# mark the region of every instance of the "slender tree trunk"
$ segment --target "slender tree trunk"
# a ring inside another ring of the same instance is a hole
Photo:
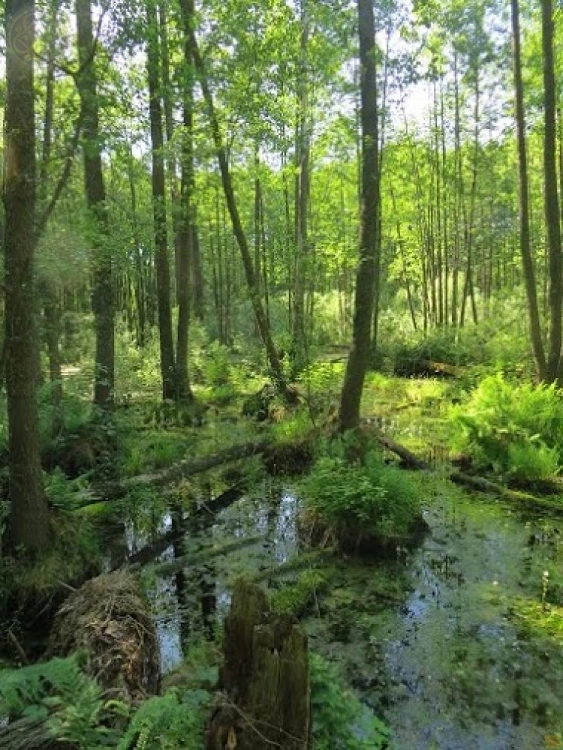
[[[294,296],[292,331],[292,366],[296,374],[305,366],[307,358],[306,315],[305,307],[307,276],[309,268],[309,250],[308,227],[310,159],[309,90],[308,56],[309,36],[308,0],[300,0],[300,19],[301,27],[300,50],[300,66],[298,88],[297,119],[295,153],[296,161],[295,196],[295,255]]]
[[[356,279],[356,289],[352,346],[349,356],[341,396],[339,416],[339,427],[341,431],[355,428],[359,425],[360,404],[368,361],[377,263],[377,236],[379,221],[379,157],[377,87],[375,60],[375,30],[373,0],[358,0],[361,82],[362,158],[360,256]]]
[[[195,14],[193,0],[180,0],[180,7],[184,31],[183,128],[182,139],[180,203],[177,269],[178,277],[177,281],[178,317],[176,365],[176,378],[177,398],[181,401],[193,400],[188,371],[188,349],[190,302],[190,270],[192,263],[194,232],[194,163],[193,140],[193,64],[190,46],[190,31],[193,27]]]
[[[36,386],[36,355],[38,343],[34,310],[34,261],[36,193],[35,119],[34,102],[34,0],[10,0],[6,5],[6,86],[4,191],[5,225],[4,259],[6,375],[8,418],[10,525],[11,542],[14,550],[30,554],[44,552],[48,547],[50,538],[48,506],[42,483]]]
[[[131,149],[129,147],[128,158],[128,177],[131,206],[131,212],[133,243],[134,267],[135,272],[134,285],[134,290],[135,304],[137,316],[136,325],[136,339],[138,347],[144,347],[146,342],[146,329],[147,325],[146,318],[146,284],[144,264],[142,256],[141,241],[138,230],[137,194],[133,167],[134,161]]]
[[[152,164],[152,190],[157,294],[162,386],[163,400],[175,400],[175,370],[172,326],[170,276],[166,211],[165,169],[163,150],[164,141],[163,136],[162,109],[160,86],[160,47],[156,9],[153,4],[153,0],[147,0],[147,63]]]
[[[52,278],[46,273],[37,286],[42,301],[44,325],[43,332],[47,347],[51,390],[50,399],[53,409],[51,431],[53,435],[57,435],[63,427],[63,387],[61,373],[61,359],[59,346],[61,311],[56,286]],[[49,167],[51,159],[53,119],[54,110],[55,54],[55,48],[57,29],[57,7],[53,4],[49,10],[47,25],[47,33],[48,37],[47,48],[45,97],[45,113],[43,125],[43,139],[41,153],[39,184],[39,198],[44,203],[48,194],[49,176]]]
[[[291,398],[283,371],[280,359],[274,343],[261,300],[257,286],[251,252],[238,209],[226,153],[211,91],[206,77],[204,64],[197,43],[195,35],[192,30],[190,37],[193,59],[211,122],[211,129],[219,164],[225,198],[229,212],[234,232],[241,255],[249,294],[262,340],[264,344],[271,371],[271,375],[283,397]]]
[[[530,234],[528,167],[526,145],[526,129],[523,94],[519,10],[519,0],[511,0],[511,4],[513,39],[513,61],[515,96],[515,114],[518,158],[519,188],[520,250],[524,280],[526,290],[531,343],[538,375],[540,379],[544,380],[546,363],[542,337],[534,266],[531,249]]]
[[[203,321],[205,304],[205,282],[202,263],[201,245],[196,212],[196,208],[194,205],[193,210],[194,220],[192,228],[193,237],[192,242],[191,274],[190,274],[193,303],[193,315],[198,321]]]
[[[163,111],[165,139],[167,144],[166,173],[168,180],[170,198],[174,255],[174,278],[175,300],[172,304],[178,304],[179,297],[180,271],[180,250],[182,227],[182,209],[180,191],[178,187],[177,162],[172,142],[174,137],[174,117],[173,113],[175,93],[173,89],[170,74],[170,61],[168,31],[167,2],[158,1],[158,12],[160,64],[160,88]]]
[[[544,92],[544,118],[545,124],[544,147],[544,183],[545,211],[547,234],[547,247],[549,267],[549,345],[546,372],[546,380],[551,383],[563,378],[562,365],[562,325],[563,293],[561,232],[557,175],[556,134],[556,90],[554,52],[554,29],[552,0],[541,0],[542,16],[542,37]]]
[[[109,409],[113,406],[115,357],[114,346],[114,304],[112,250],[110,245],[106,196],[102,167],[102,152],[100,140],[99,113],[97,91],[97,76],[95,64],[95,43],[93,33],[91,0],[76,0],[76,17],[80,70],[77,80],[82,113],[84,142],[83,151],[85,189],[86,199],[94,224],[91,241],[93,247],[92,270],[92,307],[96,338],[94,393],[94,404],[103,409]]]

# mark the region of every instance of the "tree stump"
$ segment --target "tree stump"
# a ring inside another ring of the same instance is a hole
[[[309,666],[307,636],[293,619],[272,614],[265,594],[258,586],[239,580],[235,585],[231,609],[225,623],[225,663],[220,674],[220,687],[230,698],[230,710],[226,711],[224,706],[219,707],[211,722],[208,738],[208,750],[228,749],[245,750],[271,750],[276,747],[286,750],[305,750],[309,747],[310,715]]]

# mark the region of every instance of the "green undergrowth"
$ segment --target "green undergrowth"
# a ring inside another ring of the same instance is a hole
[[[281,586],[271,591],[270,600],[273,611],[283,615],[291,615],[297,617],[303,616],[307,611],[311,609],[317,600],[317,596],[326,591],[329,585],[329,579],[324,571],[315,569],[308,569],[299,573],[294,582],[282,582]]]
[[[548,479],[558,474],[561,468],[563,459],[563,399],[554,386],[536,386],[530,383],[513,383],[499,374],[484,379],[463,403],[453,408],[450,418],[454,427],[454,448],[471,455],[477,469],[490,470],[506,478],[521,480]]]
[[[65,659],[56,658],[46,662],[16,670],[0,670],[0,719],[9,716],[12,723],[17,723],[19,733],[12,742],[8,734],[4,739],[5,747],[15,748],[26,746],[26,738],[43,737],[45,743],[50,739],[69,743],[79,750],[100,750],[111,746],[119,750],[140,750],[157,747],[163,750],[175,750],[180,747],[190,750],[199,750],[203,745],[203,735],[211,694],[206,690],[172,688],[162,695],[150,698],[134,710],[122,701],[107,698],[97,681],[83,673],[80,655],[76,655]]]
[[[344,439],[328,445],[325,453],[320,455],[309,474],[299,483],[305,506],[305,523],[309,526],[321,525],[323,539],[332,538],[341,546],[349,547],[348,541],[357,543],[399,538],[409,534],[414,525],[421,519],[421,499],[419,490],[412,477],[399,468],[386,465],[379,451],[371,449],[359,460],[351,462],[348,453],[352,448]]]
[[[78,654],[64,659],[60,658],[18,669],[0,669],[0,720],[10,717],[11,724],[17,726],[17,735],[5,734],[3,746],[14,750],[39,737],[45,742],[56,740],[72,744],[78,750],[98,750],[111,746],[119,750],[141,750],[158,747],[162,750],[200,750],[204,742],[204,732],[211,708],[213,682],[216,677],[217,651],[211,654],[208,649],[191,651],[184,665],[167,678],[163,695],[150,698],[134,709],[122,701],[108,698],[94,678],[87,676],[82,668],[82,658]],[[385,747],[389,733],[387,726],[364,706],[342,682],[334,668],[319,655],[312,653],[310,657],[312,732],[314,750],[377,750]]]
[[[31,561],[7,555],[0,557],[0,613],[8,610],[12,615],[32,611],[38,614],[42,609],[50,607],[49,602],[60,599],[61,593],[68,584],[76,585],[99,571],[101,564],[101,545],[96,529],[84,516],[78,520],[76,513],[59,510],[52,512],[52,542],[48,550],[41,557]]]
[[[379,750],[388,746],[389,731],[387,726],[366,707],[359,700],[351,690],[347,689],[340,679],[336,670],[322,657],[313,653],[310,658],[311,700],[313,750]]]

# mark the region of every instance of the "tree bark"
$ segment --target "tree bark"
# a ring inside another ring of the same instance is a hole
[[[224,643],[225,663],[220,673],[220,687],[234,699],[244,722],[237,721],[237,712],[232,715],[217,712],[212,719],[206,747],[211,750],[221,747],[229,747],[228,740],[232,735],[239,750],[270,750],[273,746],[290,750],[306,750],[309,746],[310,722],[310,704],[308,640],[302,628],[288,618],[273,615],[270,611],[266,595],[257,585],[238,580],[234,587],[231,609],[226,619]]]
[[[42,482],[36,386],[36,365],[38,345],[34,307],[34,264],[36,193],[36,173],[34,87],[34,19],[35,5],[33,0],[10,0],[6,5],[6,75],[5,158],[4,206],[5,210],[5,241],[4,254],[6,377],[8,420],[10,523],[11,542],[14,550],[32,554],[44,552],[49,544],[49,512]]]
[[[556,134],[556,90],[554,55],[554,28],[552,0],[541,0],[542,16],[542,35],[544,98],[544,179],[545,213],[547,236],[547,246],[549,269],[549,343],[545,378],[547,382],[555,382],[563,378],[562,366],[562,326],[563,292],[561,234],[557,173]]]
[[[114,305],[112,251],[109,238],[109,224],[102,164],[102,153],[97,90],[97,74],[95,64],[95,42],[93,33],[91,0],[76,0],[77,41],[80,69],[76,79],[79,92],[83,126],[83,151],[85,191],[87,203],[94,224],[91,239],[93,249],[92,268],[92,295],[91,299],[96,338],[94,389],[94,404],[103,409],[109,409],[113,406],[114,396],[115,349],[114,344]]]
[[[152,164],[152,189],[156,276],[158,305],[158,317],[160,348],[162,387],[163,400],[174,400],[176,391],[175,386],[175,374],[174,351],[172,328],[171,299],[165,189],[165,168],[163,150],[164,141],[163,137],[162,108],[160,86],[160,54],[159,35],[156,11],[152,0],[147,0],[146,10],[148,31],[147,40],[147,63]]]
[[[360,259],[357,274],[352,346],[348,360],[341,396],[339,415],[339,429],[343,431],[358,427],[362,394],[369,353],[377,264],[377,237],[379,222],[379,160],[377,87],[375,57],[375,26],[372,0],[358,0],[361,78],[362,169],[361,199]]]
[[[537,372],[540,379],[544,380],[546,363],[542,337],[534,266],[531,249],[530,232],[528,167],[526,144],[526,129],[523,94],[519,0],[511,0],[512,29],[513,33],[513,61],[515,96],[515,114],[518,156],[520,219],[520,250],[524,280],[526,290],[531,343]]]

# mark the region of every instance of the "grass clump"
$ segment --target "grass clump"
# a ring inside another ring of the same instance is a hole
[[[563,438],[561,427],[563,423],[563,400],[554,385],[513,384],[498,374],[483,380],[466,402],[452,409],[450,418],[455,429],[456,448],[471,455],[477,468],[493,471],[499,475],[522,480],[546,479],[554,476],[560,471],[562,458]]]
[[[333,539],[343,550],[374,552],[385,547],[388,542],[408,537],[421,524],[421,507],[418,489],[410,477],[397,467],[386,466],[379,452],[372,450],[367,452],[361,463],[351,463],[341,455],[323,455],[318,459],[309,475],[302,481],[301,486],[305,502],[305,522],[312,530],[311,538],[312,542]]]

